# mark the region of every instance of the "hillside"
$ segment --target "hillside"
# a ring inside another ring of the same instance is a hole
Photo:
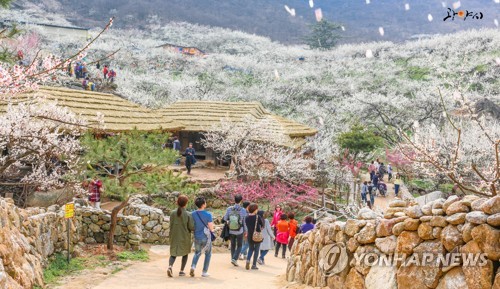
[[[140,2],[129,0],[114,1],[94,0],[85,1],[69,0],[17,0],[14,7],[45,13],[59,13],[66,16],[75,25],[85,27],[95,27],[111,16],[117,16],[116,26],[120,28],[135,29],[149,29],[157,25],[163,25],[173,22],[185,22],[207,26],[222,27],[268,37],[284,43],[301,43],[303,36],[308,33],[307,25],[315,22],[314,9],[321,8],[325,19],[343,24],[346,30],[343,34],[343,43],[356,43],[370,41],[404,41],[416,35],[457,32],[473,28],[495,28],[494,19],[500,19],[500,4],[492,0],[465,0],[461,9],[484,12],[484,20],[445,22],[441,21],[447,14],[447,8],[452,6],[452,0],[442,1],[438,0],[426,1],[407,1],[411,8],[405,11],[405,1],[393,0],[374,0],[367,4],[365,0],[346,1],[342,0],[315,0],[313,10],[306,0],[254,0],[250,1],[232,0],[217,1],[213,0],[173,0],[163,1],[157,0]],[[284,8],[284,4],[296,10],[296,17],[291,16]],[[384,27],[385,35],[381,36],[378,32],[378,27]],[[434,21],[428,22],[428,14],[433,16]]]

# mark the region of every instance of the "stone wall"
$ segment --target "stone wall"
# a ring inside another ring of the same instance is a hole
[[[430,288],[445,289],[500,288],[500,196],[487,199],[474,196],[466,196],[462,199],[452,196],[446,200],[438,199],[422,206],[407,203],[402,200],[393,200],[382,216],[366,208],[361,209],[357,219],[351,219],[346,221],[324,220],[318,224],[316,229],[298,236],[293,248],[287,267],[287,280],[316,287],[356,289],[374,289],[378,288],[397,289],[426,289]],[[480,263],[467,265],[467,254],[478,254]],[[439,254],[452,257],[448,261],[436,259]]]
[[[123,213],[124,215],[137,216],[139,219],[139,226],[141,227],[142,235],[142,242],[156,244],[168,244],[169,240],[169,232],[170,224],[169,217],[163,214],[162,210],[148,206],[143,201],[140,195],[136,197],[132,197],[128,206],[124,208]]]

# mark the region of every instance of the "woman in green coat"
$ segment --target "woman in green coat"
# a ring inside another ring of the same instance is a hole
[[[191,252],[192,242],[191,234],[194,230],[194,221],[191,214],[186,211],[186,207],[189,199],[183,195],[179,195],[177,202],[179,208],[170,215],[170,252],[169,267],[167,273],[169,277],[173,277],[172,268],[177,256],[182,256],[181,270],[180,271],[179,276],[185,276],[184,269],[186,265],[189,253]]]

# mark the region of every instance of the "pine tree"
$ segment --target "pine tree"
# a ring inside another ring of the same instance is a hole
[[[310,26],[311,28],[311,34],[305,37],[306,44],[310,45],[310,48],[315,49],[327,50],[332,48],[336,45],[338,40],[341,36],[336,32],[342,27],[338,24],[334,23],[324,20],[322,20]]]

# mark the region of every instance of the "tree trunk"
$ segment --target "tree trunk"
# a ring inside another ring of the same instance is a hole
[[[127,197],[127,199],[112,209],[111,216],[111,222],[108,240],[107,249],[113,252],[114,235],[117,223],[117,216],[118,212],[128,205],[128,202],[130,197]]]

